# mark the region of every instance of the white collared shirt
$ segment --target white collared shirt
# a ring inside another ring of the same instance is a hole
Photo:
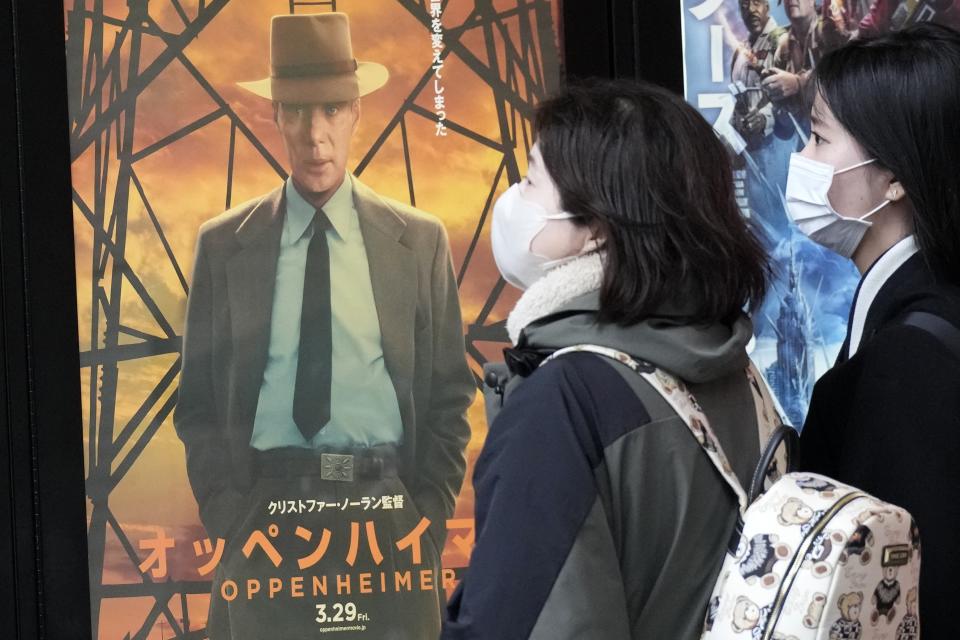
[[[322,208],[333,227],[326,232],[330,259],[331,300],[332,370],[330,421],[308,443],[292,418],[299,346],[301,313],[307,250],[314,231],[315,208],[303,199],[288,178],[285,187],[285,209],[272,308],[268,358],[259,394],[251,446],[261,450],[287,446],[312,447],[328,446],[341,447],[368,446],[384,443],[398,443],[402,440],[403,428],[396,392],[385,366],[378,315],[373,293],[368,261],[353,197],[352,177],[348,174],[339,188]]]
[[[852,357],[857,351],[862,338],[866,320],[870,307],[879,291],[889,278],[912,256],[919,250],[914,236],[910,235],[898,242],[885,252],[868,271],[865,275],[854,303],[854,310],[850,333],[850,341],[848,351],[848,358]]]

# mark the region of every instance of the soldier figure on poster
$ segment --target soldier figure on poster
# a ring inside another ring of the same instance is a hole
[[[785,217],[781,212],[779,195],[772,185],[772,176],[761,172],[759,167],[767,167],[777,155],[783,142],[774,136],[780,106],[771,99],[771,95],[763,83],[774,71],[775,54],[782,40],[786,37],[787,29],[778,25],[770,13],[769,0],[739,0],[740,16],[749,35],[748,40],[733,49],[730,66],[730,86],[735,98],[735,107],[729,123],[747,144],[741,158],[733,159],[737,167],[746,165],[745,178],[746,194],[750,215],[760,222],[768,241],[785,223]]]
[[[798,126],[798,122],[805,121],[812,101],[810,79],[812,70],[824,52],[822,38],[823,21],[817,15],[814,0],[786,0],[786,9],[790,24],[786,37],[781,39],[775,54],[774,68],[764,80],[764,86],[772,99],[782,107],[779,129],[784,132],[782,137],[790,137]],[[803,126],[803,136],[807,135],[808,125]]]
[[[775,55],[781,39],[788,30],[779,26],[770,13],[769,0],[739,0],[740,15],[749,33],[749,41],[732,52],[730,80],[738,89],[735,116],[731,122],[734,128],[747,141],[747,150],[755,150],[766,143],[774,128],[774,106],[768,94],[761,86],[763,80],[772,70]]]

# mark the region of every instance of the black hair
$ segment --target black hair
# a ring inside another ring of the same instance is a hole
[[[818,91],[838,121],[878,164],[888,169],[903,186],[914,208],[913,224],[920,252],[935,275],[952,282],[960,282],[960,33],[946,26],[922,23],[875,38],[853,42],[824,56],[815,71]]]
[[[598,321],[629,325],[655,314],[668,302],[680,302],[691,322],[728,322],[747,305],[754,307],[763,299],[769,273],[767,256],[736,205],[730,160],[724,147],[704,118],[680,97],[654,85],[624,80],[597,80],[571,84],[539,106],[533,125],[546,169],[557,186],[563,208],[579,217],[574,219],[595,229],[604,237],[605,260]]]

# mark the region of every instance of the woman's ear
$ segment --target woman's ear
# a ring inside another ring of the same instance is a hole
[[[592,252],[602,248],[605,243],[605,238],[602,232],[597,226],[591,226],[591,232],[580,251],[580,255]]]
[[[895,179],[892,179],[884,196],[888,200],[895,202],[902,200],[906,195],[905,190],[900,182]]]

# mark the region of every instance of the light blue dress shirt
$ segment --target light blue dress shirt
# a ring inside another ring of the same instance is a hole
[[[385,366],[381,336],[366,252],[353,199],[352,179],[349,173],[340,187],[322,208],[333,226],[326,232],[330,259],[332,326],[331,420],[309,441],[304,438],[292,416],[298,357],[305,268],[308,246],[313,234],[314,207],[304,200],[288,178],[285,187],[286,212],[284,216],[272,309],[268,356],[258,400],[251,446],[261,450],[287,446],[310,447],[360,447],[386,443],[400,443],[403,433],[402,422],[396,393]]]

